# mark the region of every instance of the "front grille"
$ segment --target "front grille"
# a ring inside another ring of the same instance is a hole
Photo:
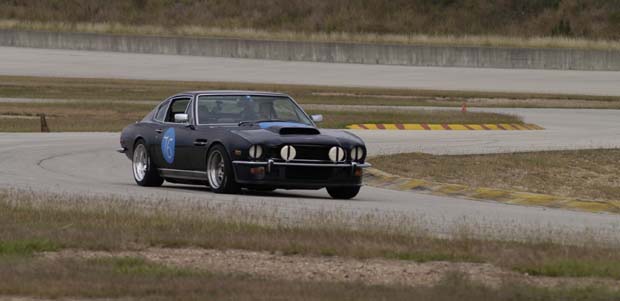
[[[313,160],[328,161],[329,159],[328,153],[330,146],[314,145],[293,145],[296,150],[296,155],[295,160]],[[271,155],[275,158],[281,159],[280,156],[280,150],[282,146],[275,148],[270,151]]]
[[[296,148],[297,154],[296,159],[301,160],[329,160],[328,154],[329,150],[329,147],[322,146],[302,145],[292,145]]]

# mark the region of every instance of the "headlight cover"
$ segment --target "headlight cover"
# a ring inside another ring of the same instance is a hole
[[[293,146],[289,145],[286,145],[282,147],[280,151],[280,155],[283,160],[288,161],[294,160],[296,156],[296,150]]]
[[[336,146],[333,146],[335,147],[330,148],[328,155],[330,160],[334,162],[340,162],[345,161],[346,154],[344,149],[340,147]]]
[[[263,150],[262,146],[258,145],[252,145],[249,149],[249,157],[252,159],[259,159],[263,154]]]
[[[359,161],[364,157],[365,153],[364,148],[360,146],[358,146],[352,148],[350,154],[351,160],[355,161]]]

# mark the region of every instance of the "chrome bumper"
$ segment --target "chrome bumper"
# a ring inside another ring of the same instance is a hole
[[[367,168],[372,166],[368,163],[354,163],[356,162],[348,163],[324,163],[302,162],[278,162],[271,160],[266,161],[268,162],[246,161],[233,161],[232,163],[236,165],[247,165],[262,166],[266,166],[268,172],[270,171],[272,166],[294,166],[317,167],[349,168],[353,169],[358,168]]]

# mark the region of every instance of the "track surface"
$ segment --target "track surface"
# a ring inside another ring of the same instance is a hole
[[[124,156],[114,152],[119,137],[118,133],[83,133],[21,134],[5,133],[0,135],[0,187],[18,187],[36,190],[63,193],[160,199],[181,202],[189,199],[213,203],[229,203],[233,201],[250,206],[265,206],[282,210],[339,210],[357,213],[395,213],[413,215],[429,223],[429,228],[440,233],[448,231],[457,223],[475,224],[482,229],[510,228],[515,229],[507,235],[518,235],[542,229],[544,233],[588,231],[601,239],[619,242],[620,215],[582,213],[563,210],[515,206],[414,193],[392,191],[369,187],[364,188],[357,199],[350,201],[338,201],[330,199],[325,191],[278,191],[269,194],[215,195],[206,188],[167,184],[161,188],[143,188],[135,185],[131,176],[130,163]],[[367,142],[371,155],[419,150],[435,153],[465,153],[498,152],[520,149],[549,149],[582,148],[602,146],[620,146],[620,111],[610,110],[560,110],[516,109],[511,112],[524,114],[527,121],[537,122],[549,129],[544,131],[494,132],[459,132],[357,131]]]
[[[429,222],[429,228],[438,232],[445,232],[456,223],[474,223],[480,228],[502,227],[513,231],[508,235],[518,236],[529,231],[552,233],[570,231],[589,231],[601,239],[619,242],[620,215],[582,213],[562,210],[515,206],[486,202],[482,202],[365,187],[358,198],[349,202],[329,199],[325,191],[277,191],[271,194],[230,196],[213,194],[207,188],[169,185],[159,188],[142,188],[133,184],[129,160],[114,151],[118,144],[118,133],[0,134],[0,187],[18,187],[50,192],[161,199],[184,203],[188,199],[212,203],[229,203],[233,201],[250,206],[259,205],[281,209],[338,210],[359,213],[371,212],[413,215]],[[525,70],[440,68],[289,62],[197,57],[14,48],[0,47],[0,74],[11,75],[211,81],[225,81],[403,88],[610,95],[620,95],[620,73]],[[431,132],[365,131],[357,132],[367,141],[371,155],[415,151],[450,154],[611,147],[620,147],[620,111],[600,110],[500,109],[524,116],[526,122],[536,123],[548,129],[544,131],[501,132]]]
[[[0,47],[0,74],[6,75],[76,77],[169,80],[217,81],[294,84],[372,87],[447,90],[571,94],[606,95],[620,96],[620,72],[566,71],[536,70],[490,69],[420,67],[294,62],[206,57],[79,51]]]

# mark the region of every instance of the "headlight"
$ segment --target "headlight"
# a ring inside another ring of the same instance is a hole
[[[359,146],[355,147],[354,146],[351,150],[351,160],[356,161],[360,161],[364,156],[364,151],[363,147]]]
[[[262,156],[263,152],[263,148],[259,145],[252,145],[249,149],[249,157],[252,159],[258,159]]]
[[[333,146],[329,151],[328,155],[330,160],[334,162],[341,162],[345,160],[345,150],[342,148],[337,146]]]
[[[296,158],[296,150],[293,146],[287,145],[286,145],[282,147],[280,152],[281,158],[285,160],[286,161],[290,161]]]

